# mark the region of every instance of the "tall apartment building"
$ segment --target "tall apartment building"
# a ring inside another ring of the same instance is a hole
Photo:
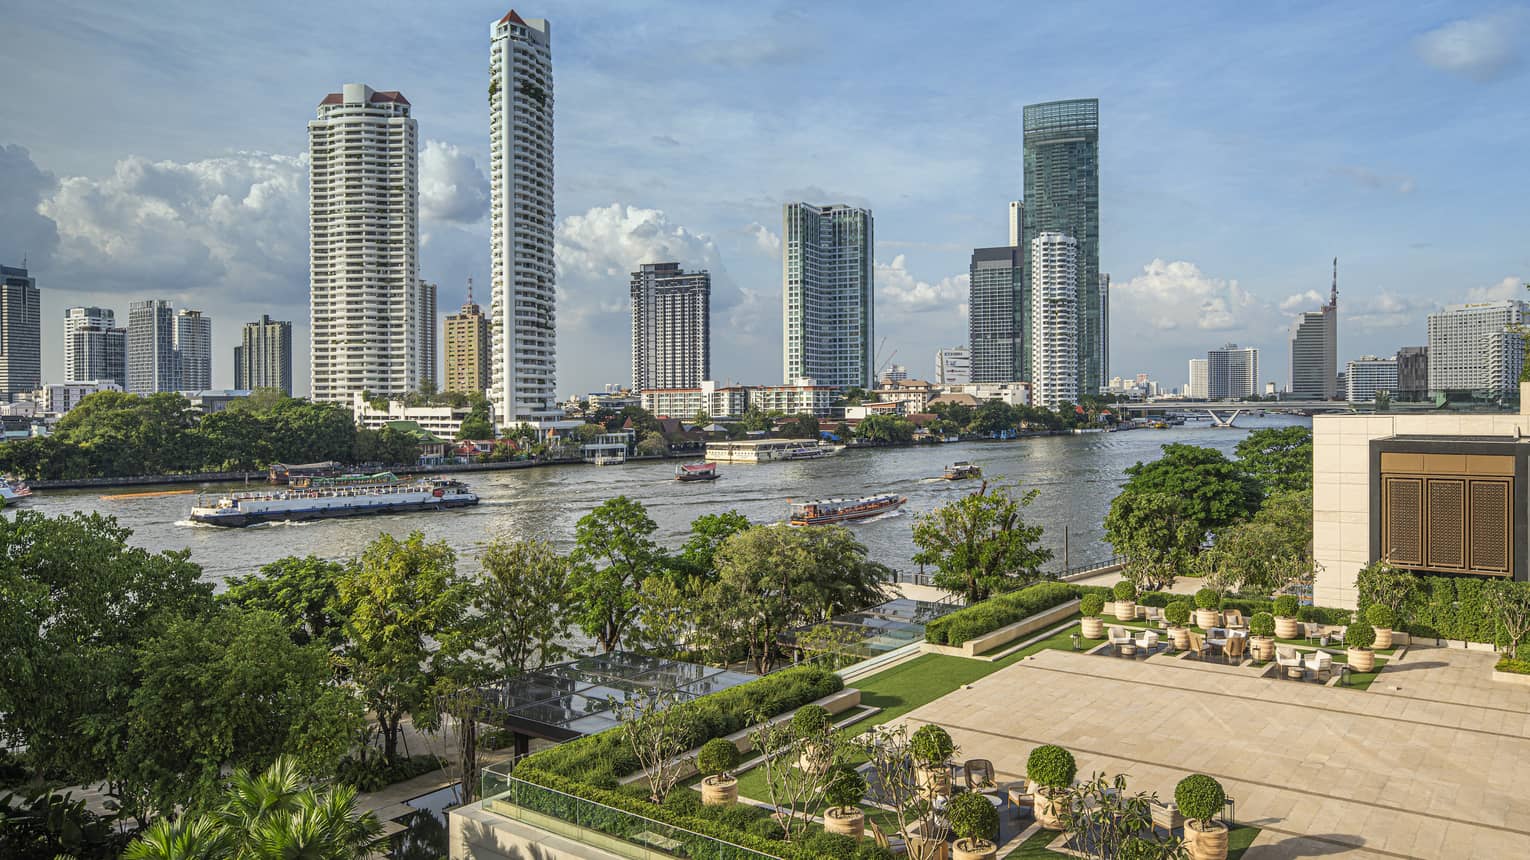
[[[1527,322],[1528,303],[1518,300],[1503,300],[1493,302],[1455,305],[1429,315],[1427,323],[1428,337],[1428,390],[1458,397],[1494,397],[1516,392],[1524,352],[1523,337],[1518,328]]]
[[[1229,343],[1218,349],[1208,350],[1207,355],[1207,382],[1206,397],[1213,400],[1224,399],[1242,399],[1253,395],[1257,392],[1258,369],[1258,350],[1254,348],[1245,348]]]
[[[179,390],[175,344],[175,315],[169,302],[161,300],[132,301],[129,306],[127,341],[127,392],[143,395]]]
[[[1031,286],[1031,398],[1034,405],[1054,408],[1061,403],[1076,403],[1079,395],[1078,352],[1078,243],[1073,237],[1057,232],[1044,232],[1032,239],[1028,254]]]
[[[1337,258],[1335,258],[1330,300],[1316,312],[1304,312],[1293,322],[1290,339],[1290,366],[1291,394],[1294,399],[1331,400],[1338,394],[1337,371]]]
[[[1371,355],[1347,361],[1345,373],[1346,400],[1351,403],[1366,403],[1374,401],[1379,393],[1385,392],[1390,397],[1398,387],[1398,363],[1396,358],[1381,358]]]
[[[1099,345],[1100,351],[1099,362],[1101,369],[1102,378],[1108,375],[1110,370],[1110,327],[1109,298],[1111,278],[1110,273],[1100,273],[1098,277],[1097,290],[1099,309],[1099,316],[1100,338]]]
[[[936,351],[936,372],[935,377],[938,385],[972,383],[972,352],[967,346],[960,346]]]
[[[185,391],[202,391],[211,389],[212,321],[198,310],[182,309],[175,316],[174,341],[177,381],[175,389]]]
[[[77,377],[73,375],[82,362],[77,361],[74,337],[75,333],[86,327],[94,327],[101,330],[115,328],[115,315],[111,309],[95,307],[74,306],[65,309],[64,332],[64,363],[66,383],[90,381],[88,377]]]
[[[447,316],[445,324],[445,391],[482,396],[487,389],[489,382],[489,336],[488,321],[479,305],[473,301],[472,286],[470,278],[467,299],[457,314]]]
[[[1024,254],[1019,247],[975,248],[971,257],[969,272],[969,342],[972,360],[971,380],[980,383],[1030,380],[1030,334],[1028,330],[1030,291],[1024,273]]]
[[[94,325],[76,325],[66,339],[66,385],[90,382],[112,382],[120,390],[127,390],[127,329]]]
[[[783,378],[787,385],[800,378],[813,378],[819,385],[840,388],[869,387],[874,379],[874,221],[871,210],[836,204],[822,206],[792,202],[783,206]]]
[[[308,127],[310,153],[311,393],[313,400],[349,404],[351,392],[366,390],[379,397],[399,397],[416,387],[421,374],[418,334],[418,207],[417,126],[408,100],[398,91],[377,91],[363,84],[345,84],[340,92],[325,95]]]
[[[524,20],[513,10],[491,25],[490,71],[491,277],[491,342],[489,398],[500,426],[559,417],[554,384],[556,375],[554,229],[554,105],[549,22],[544,19]]]
[[[292,392],[292,325],[290,321],[276,321],[264,314],[260,320],[243,325],[241,344],[235,347],[234,358],[235,363],[234,388],[240,390],[253,390],[263,388],[275,388],[290,396]]]
[[[631,308],[632,390],[695,388],[710,377],[710,274],[705,270],[686,272],[675,262],[643,264],[630,276]]]
[[[1034,240],[1043,233],[1054,232],[1072,237],[1077,241],[1076,328],[1077,359],[1076,390],[1080,393],[1099,394],[1109,377],[1105,292],[1109,282],[1100,280],[1099,247],[1099,107],[1098,99],[1077,99],[1023,106],[1023,153],[1024,199],[1021,243],[1028,272]]]
[[[1400,347],[1395,356],[1397,367],[1397,386],[1394,397],[1399,400],[1417,402],[1425,399],[1429,391],[1428,370],[1428,346],[1423,346]]]
[[[1009,205],[1009,230],[1008,234],[1009,238],[1008,244],[1013,247],[1020,247],[1023,233],[1023,221],[1024,205],[1023,201],[1011,201]]]
[[[437,302],[438,286],[434,283],[419,280],[413,305],[414,322],[413,329],[418,357],[416,383],[417,387],[439,388],[438,363],[438,352],[439,348]]]
[[[0,401],[11,402],[21,393],[33,391],[41,385],[41,326],[40,293],[33,278],[25,267],[0,266]]]
[[[1191,399],[1206,399],[1208,395],[1208,359],[1201,359],[1190,359],[1188,363],[1188,380],[1185,392],[1185,397]]]

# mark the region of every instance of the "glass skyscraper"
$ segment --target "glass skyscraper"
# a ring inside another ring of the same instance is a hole
[[[1023,107],[1023,157],[1024,197],[1021,248],[1029,272],[1033,239],[1046,232],[1058,232],[1076,239],[1078,394],[1098,394],[1108,378],[1105,313],[1108,305],[1100,275],[1099,248],[1099,112],[1097,99],[1079,99],[1028,105]]]
[[[976,383],[1026,381],[1030,380],[1030,331],[1023,321],[1028,318],[1030,295],[1028,283],[1024,280],[1021,248],[1005,247],[974,249],[969,270],[969,342],[971,350],[971,381]]]

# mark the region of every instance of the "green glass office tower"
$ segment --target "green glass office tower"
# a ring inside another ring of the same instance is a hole
[[[1078,393],[1098,394],[1108,377],[1105,315],[1108,307],[1100,276],[1099,249],[1099,115],[1097,99],[1079,99],[1027,105],[1023,108],[1023,151],[1024,199],[1021,246],[1027,273],[1030,269],[1031,241],[1042,233],[1057,232],[1073,237],[1077,243],[1077,310],[1079,374]]]

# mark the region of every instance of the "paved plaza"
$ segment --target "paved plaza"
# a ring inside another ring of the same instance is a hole
[[[1495,654],[1416,646],[1379,676],[1368,692],[1216,671],[1177,658],[1134,661],[1049,649],[908,714],[910,727],[931,721],[945,727],[961,747],[957,758],[992,759],[1002,780],[1023,778],[1026,755],[1039,743],[1059,743],[1077,756],[1081,778],[1095,771],[1128,774],[1129,788],[1171,799],[1176,782],[1191,772],[1215,776],[1236,801],[1235,818],[1263,829],[1245,860],[1297,857],[1400,858],[1530,858],[1530,805],[1525,802],[1525,772],[1530,766],[1530,688],[1490,680]]]

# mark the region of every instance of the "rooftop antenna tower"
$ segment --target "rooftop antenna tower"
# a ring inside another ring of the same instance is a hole
[[[1330,306],[1336,310],[1337,306],[1337,265],[1338,259],[1336,256],[1333,261],[1333,275],[1330,298]]]
[[[467,279],[467,302],[469,305],[473,304],[473,280],[470,275]]]

